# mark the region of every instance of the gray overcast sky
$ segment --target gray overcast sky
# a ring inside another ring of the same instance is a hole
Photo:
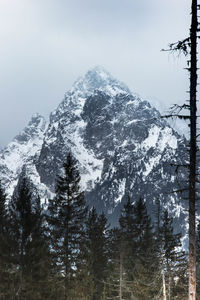
[[[0,102],[1,106],[0,115],[0,147],[4,146],[25,126],[33,113],[37,112],[47,117],[52,110],[59,104],[63,97],[64,92],[68,90],[76,79],[89,69],[97,65],[101,65],[105,68],[114,76],[128,85],[131,90],[152,101],[159,107],[167,107],[173,103],[182,102],[188,97],[185,92],[188,88],[188,75],[183,69],[186,65],[186,58],[160,51],[170,43],[187,37],[189,33],[190,19],[190,1],[185,0],[37,0],[0,0]]]

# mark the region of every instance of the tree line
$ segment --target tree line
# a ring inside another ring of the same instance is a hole
[[[173,220],[166,209],[161,212],[159,199],[155,205],[156,211],[154,224],[149,216],[145,203],[142,198],[136,199],[134,205],[129,197],[121,212],[118,228],[110,228],[104,213],[98,214],[95,208],[88,208],[85,202],[84,195],[80,188],[80,177],[77,162],[69,152],[64,164],[62,176],[58,176],[55,191],[55,197],[49,200],[47,209],[43,210],[39,196],[33,194],[30,182],[26,176],[21,178],[11,200],[8,204],[2,186],[0,188],[0,299],[41,300],[51,299],[56,300],[98,300],[121,299],[146,300],[161,299],[165,300],[180,299],[187,299],[188,263],[188,257],[181,247],[181,234],[174,233]],[[197,262],[200,263],[200,224],[197,231]],[[200,276],[200,271],[197,267],[198,279]]]

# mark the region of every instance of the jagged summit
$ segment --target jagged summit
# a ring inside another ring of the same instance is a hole
[[[84,76],[78,78],[75,82],[70,90],[66,92],[63,100],[55,111],[51,114],[50,119],[54,116],[59,114],[60,117],[64,111],[77,108],[75,114],[79,115],[84,105],[87,98],[92,95],[98,91],[102,92],[110,96],[110,97],[114,97],[118,94],[131,94],[131,92],[127,86],[123,83],[116,79],[107,71],[103,67],[97,66],[88,71]]]
[[[74,92],[78,89],[87,94],[92,93],[96,90],[100,90],[105,91],[111,93],[111,96],[114,92],[114,94],[122,92],[123,93],[131,93],[128,87],[123,83],[116,79],[106,70],[102,67],[100,66],[96,66],[88,71],[84,76],[79,78],[74,84],[70,92]]]
[[[46,127],[46,122],[45,118],[38,113],[36,113],[32,115],[31,119],[26,127],[20,133],[20,134],[14,137],[13,141],[16,141],[20,143],[24,143],[35,137],[37,138],[39,135],[43,135],[44,132]]]
[[[25,165],[30,168],[31,164],[32,168],[31,172],[28,174],[33,173],[33,162],[36,158],[40,151],[43,142],[44,134],[47,128],[47,125],[44,117],[37,113],[32,116],[32,117],[28,124],[13,140],[13,141],[8,144],[0,153],[0,166],[2,182],[6,188],[8,196],[11,196],[14,189],[17,183],[19,177]]]
[[[183,218],[182,208],[183,204],[180,199],[169,192],[178,189],[176,179],[170,164],[179,165],[184,165],[186,152],[185,140],[181,137],[161,118],[159,112],[146,101],[132,93],[127,86],[116,79],[102,67],[97,66],[91,69],[83,76],[79,78],[65,95],[63,100],[58,107],[51,113],[48,125],[42,116],[35,114],[27,126],[0,154],[0,179],[5,186],[8,194],[12,193],[25,164],[29,178],[38,189],[42,199],[48,198],[50,193],[54,193],[55,181],[57,177],[62,171],[62,165],[67,152],[70,151],[78,161],[81,178],[81,186],[85,193],[88,204],[97,208],[100,212],[104,211],[109,218],[116,218],[128,195],[135,201],[141,196],[145,199],[149,208],[153,206],[157,196],[162,201],[163,207],[168,208],[178,218]]]

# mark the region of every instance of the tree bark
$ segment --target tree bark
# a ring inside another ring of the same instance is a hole
[[[119,295],[119,299],[122,300],[122,292],[123,278],[123,255],[124,254],[120,253],[120,284]]]
[[[189,300],[196,300],[196,264],[195,227],[195,216],[196,194],[196,156],[197,152],[196,129],[197,125],[196,124],[197,118],[196,114],[197,110],[196,100],[197,82],[197,29],[198,25],[197,18],[197,0],[192,0],[192,18],[190,35],[191,45],[191,57],[190,80],[190,163],[189,186]]]
[[[163,281],[163,300],[167,300],[166,289],[165,275],[164,270],[162,275]]]

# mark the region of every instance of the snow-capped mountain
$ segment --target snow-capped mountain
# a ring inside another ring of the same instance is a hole
[[[1,152],[0,159],[1,179],[10,196],[24,167],[26,172],[40,192],[42,198],[48,198],[53,193],[56,177],[62,170],[62,165],[67,152],[71,151],[79,163],[82,188],[85,192],[86,198],[89,204],[96,206],[99,211],[104,211],[112,219],[116,218],[128,195],[134,200],[141,196],[146,199],[148,207],[152,207],[157,198],[161,199],[163,207],[168,207],[172,213],[178,217],[184,217],[183,205],[178,196],[170,192],[177,189],[177,181],[172,164],[182,164],[186,159],[186,141],[177,133],[161,118],[160,113],[147,102],[131,92],[128,87],[111,76],[107,71],[100,67],[95,67],[84,76],[77,80],[70,91],[66,93],[58,108],[51,113],[48,125],[42,116],[35,115],[23,132],[19,135]]]
[[[19,177],[23,169],[26,168],[29,172],[29,176],[34,180],[39,175],[34,176],[35,170],[35,162],[39,156],[43,142],[44,134],[46,130],[47,126],[46,122],[44,118],[38,114],[35,114],[22,132],[14,138],[12,142],[0,152],[0,165],[1,175],[0,177],[3,185],[6,189],[7,196],[11,196],[17,183]]]

